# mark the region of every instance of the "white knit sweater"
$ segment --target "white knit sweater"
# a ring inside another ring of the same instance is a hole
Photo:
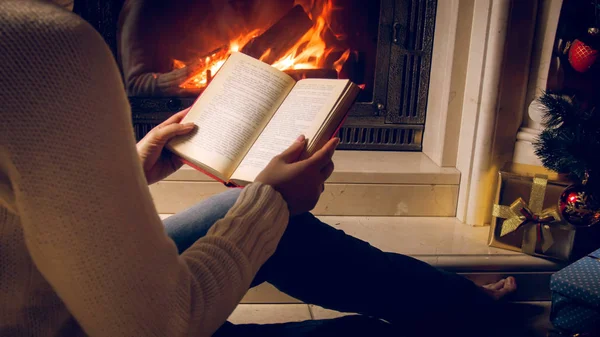
[[[270,186],[254,184],[247,187],[226,217],[215,224],[205,238],[199,240],[180,256],[173,242],[166,236],[150,196],[136,152],[129,108],[119,72],[110,52],[100,36],[86,23],[75,15],[54,5],[20,0],[0,0],[0,336],[209,336],[225,321],[244,294],[258,269],[274,251],[287,224],[288,212],[284,200]]]

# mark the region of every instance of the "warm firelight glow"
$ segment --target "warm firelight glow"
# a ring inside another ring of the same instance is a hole
[[[322,68],[335,69],[339,74],[344,64],[350,56],[350,50],[345,50],[339,58],[331,63],[329,56],[334,52],[342,51],[334,46],[328,47],[324,37],[328,32],[332,14],[337,8],[333,6],[332,0],[316,0],[321,4],[316,8],[322,8],[320,14],[315,17],[309,14],[314,23],[312,28],[308,31],[281,57],[271,65],[276,68],[283,71],[297,69],[317,69]],[[231,41],[228,46],[219,49],[203,59],[199,59],[187,64],[178,60],[173,60],[173,69],[179,69],[187,66],[193,68],[193,75],[179,87],[189,89],[204,88],[210,80],[222,66],[229,55],[233,52],[239,51],[243,46],[255,37],[264,32],[257,29]],[[270,48],[259,58],[263,60],[270,54]],[[302,0],[296,0],[297,4]],[[311,6],[315,6],[314,0]]]

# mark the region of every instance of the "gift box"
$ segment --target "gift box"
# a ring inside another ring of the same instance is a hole
[[[500,172],[493,211],[488,242],[489,246],[521,252],[531,255],[562,261],[574,260],[586,255],[598,247],[600,240],[600,226],[585,228],[575,228],[564,221],[558,212],[558,202],[563,191],[571,182],[544,168],[527,165],[510,164]]]
[[[550,319],[555,328],[572,335],[579,334],[587,334],[591,336],[598,336],[600,333],[600,248],[551,276],[550,286],[552,293],[552,306]]]
[[[556,174],[550,180],[547,175],[534,173],[530,171],[517,173],[513,172],[501,171],[499,175],[499,179],[489,237],[488,244],[494,247],[523,252],[531,255],[551,258],[559,260],[569,260],[571,257],[576,235],[575,229],[562,220],[557,211],[559,198],[564,189],[569,185],[569,181],[561,181]]]

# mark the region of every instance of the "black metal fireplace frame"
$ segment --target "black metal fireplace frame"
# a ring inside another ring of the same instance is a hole
[[[373,96],[371,102],[357,102],[350,111],[350,115],[340,132],[340,149],[361,150],[388,150],[421,151],[426,112],[437,0],[380,0],[380,10]],[[133,122],[137,138],[141,138],[152,128],[176,112],[188,107],[194,102],[193,98],[176,97],[168,98],[146,97],[130,97]],[[116,28],[118,15],[124,0],[80,0],[75,2],[75,11],[98,29],[116,55]]]

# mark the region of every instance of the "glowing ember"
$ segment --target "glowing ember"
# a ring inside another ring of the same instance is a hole
[[[315,16],[308,13],[314,23],[312,28],[305,33],[284,55],[274,62],[272,66],[282,71],[296,69],[317,69],[322,68],[335,69],[339,74],[344,64],[350,56],[350,50],[345,50],[339,58],[332,63],[329,56],[334,52],[341,52],[340,48],[334,46],[328,47],[324,37],[330,30],[331,14],[337,9],[330,0],[312,0],[308,6],[305,1],[295,0],[305,8],[320,8],[320,14]],[[193,75],[179,87],[188,89],[197,88],[204,88],[224,63],[228,56],[233,52],[239,51],[245,45],[255,37],[264,32],[257,29],[230,41],[229,46],[223,47],[213,52],[203,59],[195,60],[187,64],[178,60],[173,60],[173,69],[179,69],[185,67],[191,67]],[[268,49],[259,59],[264,60],[272,50]],[[339,40],[344,37],[336,35]]]

